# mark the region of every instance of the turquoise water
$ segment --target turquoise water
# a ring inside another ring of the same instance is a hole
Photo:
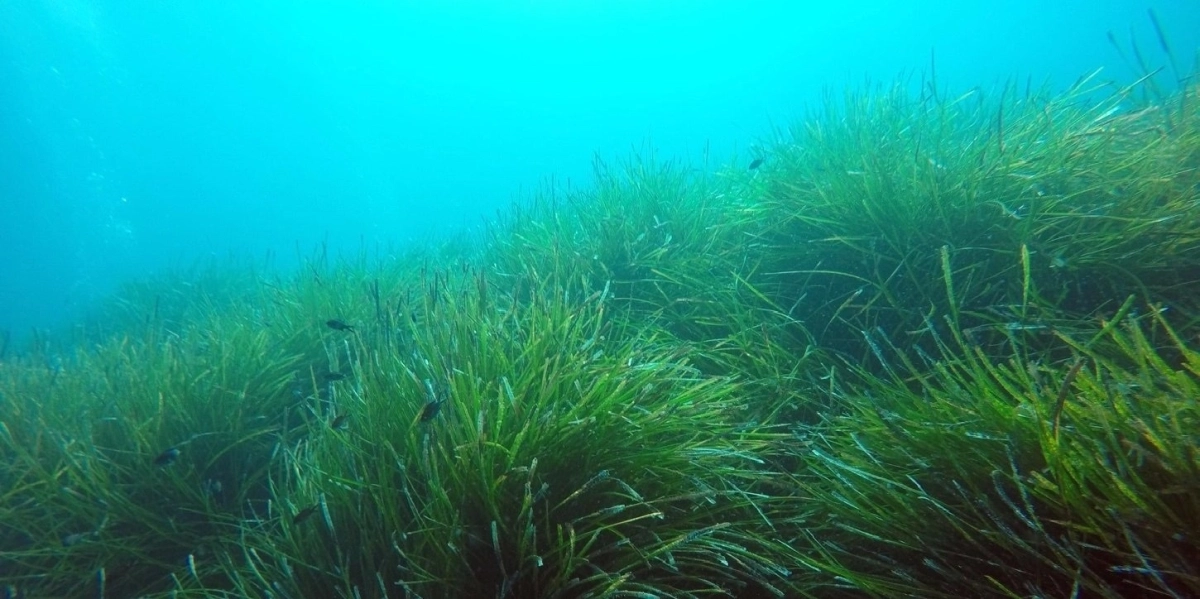
[[[939,85],[954,90],[1029,78],[1060,88],[1098,67],[1115,82],[1137,78],[1129,42],[1135,38],[1146,63],[1169,85],[1171,68],[1146,11],[1159,14],[1180,70],[1189,71],[1200,40],[1200,5],[1190,2],[864,2],[847,9],[839,3],[674,1],[444,2],[124,2],[14,0],[0,4],[0,328],[22,338],[31,330],[62,327],[124,280],[216,255],[273,256],[272,263],[286,269],[323,242],[335,252],[392,247],[473,228],[547,177],[586,186],[594,154],[616,158],[638,149],[709,166],[752,154],[752,143],[799,115],[825,91],[935,70]],[[1124,47],[1124,57],[1109,41],[1110,32]]]

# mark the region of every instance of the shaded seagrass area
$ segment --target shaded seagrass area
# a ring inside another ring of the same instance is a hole
[[[313,256],[294,274],[233,262],[128,284],[107,307],[68,336],[45,338],[0,360],[0,583],[10,597],[849,597],[1186,596],[1200,594],[1200,351],[1200,210],[1200,111],[1194,83],[1171,95],[1105,84],[1093,73],[1062,93],[1021,86],[947,92],[928,82],[845,92],[757,149],[758,164],[695,168],[646,155],[597,166],[591,187],[564,190],[551,184],[496,220],[481,240],[412,249],[393,258]]]

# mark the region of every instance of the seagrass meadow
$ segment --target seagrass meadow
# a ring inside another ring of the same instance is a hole
[[[760,164],[697,168],[644,156],[597,166],[593,185],[572,190],[549,185],[491,223],[484,238],[381,258],[315,256],[290,275],[235,262],[132,283],[71,338],[45,338],[0,359],[0,578],[6,597],[1092,597],[1200,595],[1200,90],[1193,82],[1168,95],[1141,83],[1115,88],[1093,74],[1062,93],[1018,85],[954,92],[914,81],[827,97],[823,107],[756,149]]]

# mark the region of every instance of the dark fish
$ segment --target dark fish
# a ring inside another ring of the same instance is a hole
[[[748,166],[748,170],[754,170],[760,167],[763,163],[763,158],[755,158]]]
[[[159,454],[153,461],[154,466],[165,467],[173,464],[180,455],[180,450],[177,448],[171,447]]]
[[[421,422],[428,422],[437,416],[444,401],[430,401],[424,405],[420,413],[419,420]]]
[[[1062,412],[1072,384],[1082,368],[1085,364],[1085,360],[1081,358],[1078,357],[1065,376],[1057,396],[1055,405],[1053,409],[1051,421],[1051,433],[1057,438],[1058,431]]]
[[[326,321],[326,325],[330,328],[335,330],[349,332],[354,332],[354,327],[341,320],[337,319],[331,319]]]
[[[347,428],[348,414],[344,413],[334,418],[330,425],[331,428],[335,430],[343,430]]]
[[[343,380],[346,378],[345,374],[338,372],[329,372],[324,375],[323,378],[326,382],[331,382]]]
[[[320,506],[319,502],[303,509],[296,514],[293,519],[293,524],[297,525],[301,524],[312,516]]]

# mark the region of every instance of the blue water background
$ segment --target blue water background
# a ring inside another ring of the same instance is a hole
[[[124,280],[213,255],[273,256],[284,270],[323,242],[336,253],[394,247],[476,226],[552,174],[560,185],[588,183],[594,153],[612,159],[654,147],[659,156],[701,163],[707,147],[714,163],[751,155],[753,142],[804,113],[826,91],[935,69],[941,86],[961,90],[1029,77],[1063,89],[1083,74],[1103,66],[1102,78],[1128,82],[1139,75],[1109,44],[1109,30],[1125,45],[1134,37],[1152,67],[1168,66],[1146,10],[1153,7],[1164,25],[1181,69],[1190,72],[1200,40],[1200,1],[813,2],[770,0],[744,2],[621,0],[386,2],[70,0],[7,0],[0,4],[0,329],[25,334],[33,328],[62,327]]]

